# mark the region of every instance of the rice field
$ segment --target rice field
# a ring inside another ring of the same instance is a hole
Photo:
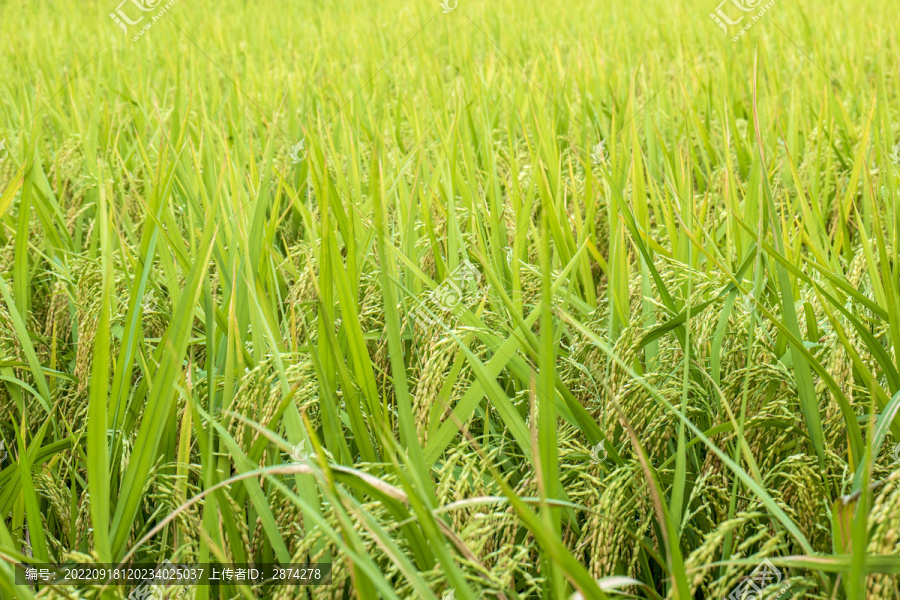
[[[15,565],[329,564],[330,577],[320,585],[273,585],[247,581],[154,588],[155,599],[292,599],[900,599],[900,51],[893,3],[736,0],[541,3],[533,0],[302,1],[120,0],[45,1],[1,0],[0,13],[0,599],[137,599],[133,586],[23,583]]]

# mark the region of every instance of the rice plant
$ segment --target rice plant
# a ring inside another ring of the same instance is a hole
[[[887,0],[836,3],[709,0],[543,4],[532,0],[287,2],[88,0],[72,3],[5,0],[0,12],[0,598],[134,599],[131,586],[21,583],[16,564],[330,563],[328,583],[312,586],[241,583],[166,587],[160,598],[473,599],[739,598],[900,599],[900,53]]]

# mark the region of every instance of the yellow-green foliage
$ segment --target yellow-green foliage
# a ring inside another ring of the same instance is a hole
[[[731,39],[764,3],[710,0],[541,3],[530,0],[293,1],[178,0],[135,41],[131,38],[166,4],[91,0],[64,2],[0,1],[0,344],[0,588],[0,598],[125,598],[131,588],[15,586],[15,562],[332,562],[332,582],[318,587],[223,586],[220,598],[605,598],[619,591],[645,598],[724,598],[766,559],[783,573],[761,597],[895,599],[900,593],[900,130],[900,55],[893,2],[778,1],[735,42]],[[719,9],[742,22],[725,34],[710,15]],[[124,33],[110,13],[144,20]],[[208,600],[212,588],[192,586],[185,597]]]

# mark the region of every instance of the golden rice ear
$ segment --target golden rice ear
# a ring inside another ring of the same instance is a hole
[[[244,373],[240,379],[235,397],[235,405],[228,411],[230,415],[222,415],[220,419],[241,447],[249,448],[263,435],[259,430],[248,426],[233,415],[238,415],[268,429],[273,428],[272,419],[280,405],[282,397],[279,373],[274,358],[269,357],[254,368]],[[320,426],[320,416],[317,406],[319,391],[319,384],[313,364],[309,357],[304,355],[283,354],[280,357],[289,388],[294,390],[293,401],[298,411],[306,413],[314,427]],[[261,457],[260,466],[264,464],[265,457]]]
[[[900,505],[900,464],[894,463],[892,472],[885,479],[885,484],[875,496],[872,511],[869,516],[869,521],[872,525],[872,532],[867,549],[869,553],[879,555],[897,555],[900,550],[900,513],[898,509]],[[872,574],[867,577],[866,597],[883,599],[896,598],[900,593],[900,582],[897,577],[885,574]]]
[[[766,472],[765,484],[773,491],[773,495],[786,512],[790,515],[810,540],[816,550],[820,552],[827,552],[832,548],[830,516],[831,499],[826,495],[827,483],[833,486],[835,482],[826,482],[815,458],[804,454],[795,454],[786,457]]]

